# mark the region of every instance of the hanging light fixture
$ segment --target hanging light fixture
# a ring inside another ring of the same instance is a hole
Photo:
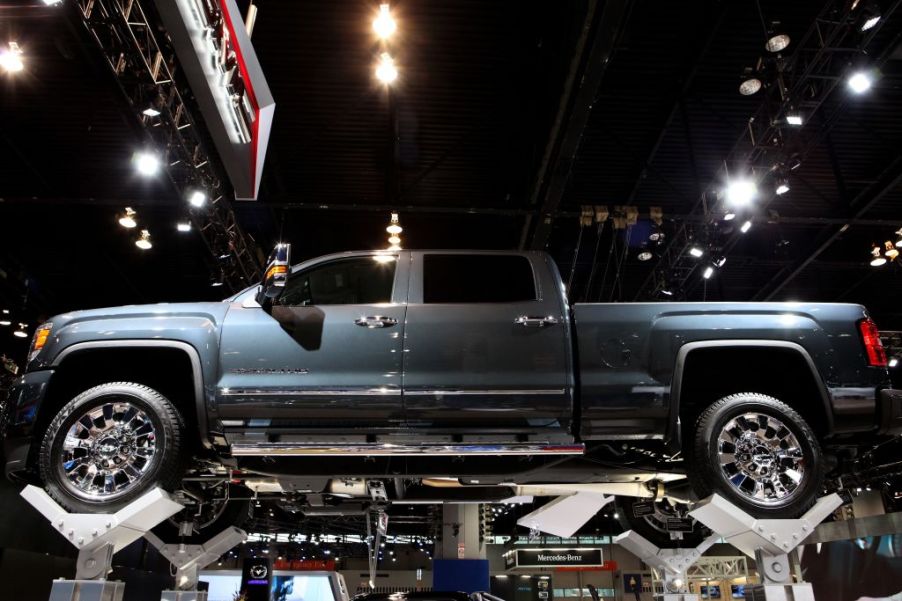
[[[141,231],[140,236],[135,242],[135,244],[139,249],[144,250],[148,250],[152,248],[151,237],[149,231],[145,229]]]
[[[9,42],[7,49],[0,51],[0,65],[7,73],[14,73],[22,71],[24,68],[24,63],[22,59],[23,52],[16,42]]]
[[[651,260],[653,257],[653,253],[647,249],[638,253],[637,258],[638,260],[643,262]]]
[[[884,244],[885,248],[884,254],[886,258],[890,261],[894,261],[899,256],[900,252],[891,241],[887,240]]]
[[[137,214],[135,210],[130,207],[126,207],[123,213],[119,215],[118,223],[122,226],[129,229],[137,227],[137,222],[135,218]]]
[[[887,260],[881,253],[881,247],[873,243],[870,253],[872,257],[870,264],[873,267],[878,267],[882,266],[886,264]]]
[[[898,238],[895,244],[896,247],[898,248],[902,247],[902,228],[898,229],[895,233]]]
[[[397,25],[390,12],[390,6],[387,2],[379,5],[379,15],[374,19],[372,24],[374,30],[380,39],[386,39],[396,32]]]
[[[379,62],[376,67],[375,74],[378,80],[385,84],[389,84],[395,81],[398,76],[398,71],[393,59],[388,52],[386,52],[381,54]]]
[[[386,230],[390,235],[388,239],[389,245],[388,250],[396,251],[397,250],[401,250],[401,240],[400,235],[404,229],[400,226],[398,213],[393,212],[391,215],[390,223],[386,228]]]
[[[769,38],[766,43],[765,47],[768,52],[775,53],[785,50],[790,44],[791,40],[789,35],[785,34],[776,34]]]
[[[14,336],[21,338],[28,338],[27,328],[27,324],[20,322],[17,329],[13,333]]]

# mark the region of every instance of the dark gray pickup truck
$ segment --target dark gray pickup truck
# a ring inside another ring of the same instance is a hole
[[[262,283],[222,302],[133,306],[74,312],[56,316],[37,329],[25,374],[13,387],[5,446],[8,474],[41,482],[67,509],[86,512],[115,510],[156,484],[184,494],[187,501],[209,506],[217,518],[240,486],[290,499],[297,507],[340,507],[350,501],[494,501],[520,494],[564,494],[578,490],[596,490],[638,499],[625,515],[660,533],[695,500],[716,491],[758,516],[795,517],[851,470],[860,451],[902,432],[902,393],[890,389],[884,350],[866,310],[859,305],[803,303],[697,303],[569,304],[557,268],[546,253],[451,251],[350,252],[322,257],[288,268],[288,245],[278,246]]]

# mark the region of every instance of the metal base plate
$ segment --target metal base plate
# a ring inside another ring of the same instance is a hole
[[[124,592],[124,583],[116,581],[96,580],[53,580],[49,601],[122,601]]]

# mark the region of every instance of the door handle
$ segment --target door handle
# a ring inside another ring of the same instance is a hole
[[[514,320],[514,324],[524,326],[522,327],[541,328],[557,324],[558,320],[552,316],[533,316],[521,315]]]
[[[370,328],[381,328],[390,327],[397,324],[398,320],[394,318],[381,316],[370,316],[366,317],[361,317],[355,320],[354,323],[359,326]]]

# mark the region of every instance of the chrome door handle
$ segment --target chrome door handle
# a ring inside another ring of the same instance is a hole
[[[523,326],[524,327],[541,328],[557,324],[558,320],[552,316],[533,316],[521,315],[514,320],[514,324]]]
[[[381,316],[370,316],[366,317],[361,317],[355,320],[354,323],[359,326],[370,328],[381,328],[390,327],[397,324],[398,320],[394,318]]]

